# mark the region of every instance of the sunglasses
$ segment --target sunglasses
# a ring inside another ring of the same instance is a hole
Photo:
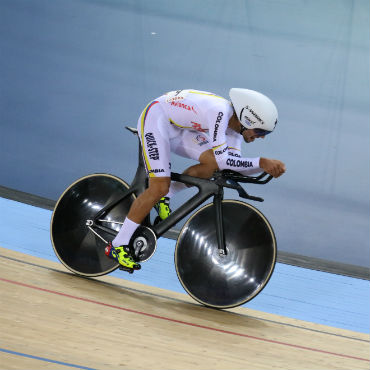
[[[255,127],[254,131],[256,135],[260,137],[261,136],[265,136],[271,133],[272,132],[267,130],[256,128]]]
[[[264,136],[265,136],[271,133],[272,132],[267,130],[256,128],[254,129],[253,129],[255,134],[259,137]],[[240,134],[242,134],[245,130],[249,130],[243,126],[241,126]]]

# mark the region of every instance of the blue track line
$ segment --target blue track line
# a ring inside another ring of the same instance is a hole
[[[80,369],[91,370],[98,370],[96,369],[87,367],[73,364],[68,363],[54,360],[49,359],[37,356],[35,356],[18,352],[4,349],[2,348],[0,348],[0,352],[3,352],[15,355],[29,358],[47,362],[54,363],[65,366],[67,366]]]

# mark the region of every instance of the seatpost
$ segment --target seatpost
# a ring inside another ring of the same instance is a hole
[[[220,255],[227,255],[227,251],[225,241],[224,227],[223,220],[222,203],[224,192],[223,188],[222,186],[218,186],[218,193],[214,196],[214,200],[213,202],[215,209],[215,216],[216,232],[219,254]]]

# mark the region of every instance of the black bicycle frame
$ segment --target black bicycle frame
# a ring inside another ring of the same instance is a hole
[[[231,171],[223,171],[221,172],[216,172],[212,180],[193,177],[188,175],[171,172],[171,180],[183,183],[190,186],[196,186],[199,191],[191,198],[177,209],[171,213],[169,217],[155,225],[151,225],[150,218],[150,214],[146,217],[142,224],[151,228],[154,232],[157,238],[161,236],[173,226],[192,212],[205,201],[213,196],[213,204],[215,208],[215,223],[219,254],[227,254],[225,244],[222,209],[222,203],[224,192],[223,188],[226,187],[237,190],[241,197],[257,201],[263,201],[262,198],[251,196],[243,189],[237,181],[242,182],[264,184],[271,180],[272,176],[265,180],[261,179],[268,174],[264,173],[257,177],[245,177],[239,174],[236,174]],[[134,178],[130,186],[124,194],[107,205],[97,213],[93,219],[93,227],[104,231],[114,236],[118,233],[114,230],[99,224],[99,219],[103,218],[106,214],[118,204],[134,194],[137,197],[146,190],[148,181],[143,159],[142,154],[142,147],[139,139],[139,150],[138,167]],[[136,134],[136,130],[127,127],[128,130]]]

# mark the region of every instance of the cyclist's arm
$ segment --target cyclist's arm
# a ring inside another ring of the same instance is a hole
[[[241,145],[241,135],[239,140],[233,139],[234,135],[226,135],[226,131],[228,127],[229,115],[224,111],[216,109],[208,113],[209,121],[208,125],[209,129],[209,134],[213,152],[219,169],[221,170],[228,169],[238,172],[245,175],[253,174],[258,172],[262,172],[262,170],[259,166],[260,157],[252,158],[241,157],[241,153],[240,149]]]
[[[219,169],[224,170],[222,169],[227,169],[231,170],[236,171],[244,175],[249,175],[264,171],[260,166],[260,157],[251,158],[249,157],[241,157],[240,151],[234,150],[228,148],[227,152],[226,152],[218,156],[214,151],[215,156]]]
[[[228,167],[228,169],[232,169],[244,175],[250,175],[264,171],[260,167],[260,163],[258,159],[252,158],[243,158],[241,155],[241,146],[243,141],[241,135],[233,131],[231,134],[226,135],[228,147],[228,155],[237,160],[248,161],[252,161],[253,164],[257,164],[252,167],[248,167],[246,168],[240,167],[236,170],[234,165],[233,168]]]

